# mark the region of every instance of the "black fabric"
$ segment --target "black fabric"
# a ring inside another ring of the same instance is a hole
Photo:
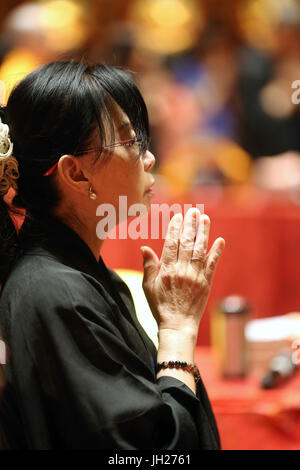
[[[98,262],[82,239],[67,226],[53,217],[49,222],[43,242],[29,245],[15,265],[1,292],[0,303],[0,322],[4,338],[9,348],[9,360],[5,368],[7,385],[4,391],[0,414],[10,448],[33,449],[220,449],[220,443],[216,424],[204,386],[201,380],[197,387],[197,397],[182,381],[169,377],[155,378],[156,349],[138,321],[129,289],[116,273],[106,267],[101,257]]]

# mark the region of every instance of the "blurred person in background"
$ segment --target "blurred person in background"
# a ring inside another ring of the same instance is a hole
[[[223,137],[236,138],[237,134],[237,126],[234,108],[234,100],[238,77],[237,48],[237,42],[232,32],[224,27],[217,24],[211,24],[200,34],[193,54],[183,60],[175,61],[175,65],[173,69],[176,79],[190,88],[198,105],[198,124],[194,131],[202,135],[222,136]]]
[[[237,89],[239,78],[239,68],[238,59],[239,45],[235,35],[225,28],[216,24],[212,24],[200,34],[194,51],[171,60],[171,68],[178,86],[184,87],[190,95],[193,106],[193,110],[186,105],[187,100],[183,105],[190,116],[190,121],[181,140],[173,139],[159,169],[159,173],[164,176],[172,189],[184,194],[191,187],[206,185],[213,186],[223,186],[229,184],[242,183],[249,180],[251,168],[251,156],[238,144],[239,136],[239,122],[237,112],[238,102]],[[172,114],[173,125],[179,127],[178,122]]]
[[[249,47],[244,47],[240,55],[240,80],[239,84],[241,132],[240,144],[255,158],[276,155],[291,151],[300,151],[300,107],[292,103],[292,83],[300,77],[300,8],[297,4],[286,8],[283,12],[275,31],[275,43],[272,51],[268,53]]]

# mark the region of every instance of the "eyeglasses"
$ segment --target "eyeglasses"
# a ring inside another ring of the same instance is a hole
[[[107,149],[114,149],[112,148],[123,146],[138,150],[139,156],[141,149],[142,145],[142,141],[141,139],[133,138],[135,139],[131,139],[103,146],[104,147],[99,147],[87,149],[80,152],[74,153],[74,155],[80,155],[96,151]],[[43,174],[43,176],[48,176],[52,174],[55,170],[58,164],[58,162],[56,162],[52,167]]]

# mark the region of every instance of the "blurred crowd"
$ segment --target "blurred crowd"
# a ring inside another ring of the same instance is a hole
[[[2,22],[0,42],[0,81],[5,83],[6,93],[0,88],[1,99],[4,103],[12,86],[24,75],[45,62],[67,58],[78,57],[124,67],[130,71],[136,79],[148,106],[151,130],[151,148],[156,157],[155,170],[166,186],[180,193],[196,186],[254,185],[273,190],[298,189],[300,184],[300,107],[292,101],[293,82],[300,79],[300,3],[296,0],[255,0],[210,2],[198,0],[137,0],[110,2],[103,0],[41,0],[14,2]],[[234,11],[234,15],[226,15],[227,9]],[[223,4],[223,12],[218,8]]]

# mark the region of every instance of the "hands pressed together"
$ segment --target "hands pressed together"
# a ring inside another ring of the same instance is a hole
[[[195,208],[190,208],[183,219],[180,213],[174,215],[169,224],[162,254],[160,260],[150,247],[141,247],[144,261],[144,269],[143,288],[150,307],[158,325],[160,344],[158,352],[160,359],[167,360],[174,359],[192,361],[198,333],[199,324],[205,308],[210,291],[215,270],[218,262],[225,246],[225,241],[221,238],[216,239],[207,252],[210,226],[210,218]],[[163,372],[168,375],[174,375],[173,371]]]
[[[220,238],[216,239],[208,253],[207,252],[210,224],[210,219],[206,214],[201,215],[198,209],[193,208],[188,211],[184,219],[180,213],[175,215],[170,221],[161,258],[160,260],[151,248],[143,246],[144,270],[143,288],[153,314],[157,322],[159,329],[181,330],[183,328],[189,328],[197,330],[206,305],[216,267],[225,245],[224,239]]]

